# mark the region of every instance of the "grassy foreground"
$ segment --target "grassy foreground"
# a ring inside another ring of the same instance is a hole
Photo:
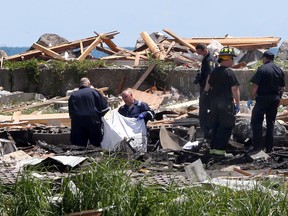
[[[125,172],[129,169],[133,169],[137,167],[137,162],[126,162],[110,158],[99,162],[94,162],[83,170],[76,176],[71,175],[59,181],[45,180],[33,177],[31,169],[18,178],[16,185],[8,187],[0,184],[0,215],[19,216],[29,215],[33,216],[52,215],[64,215],[74,212],[97,209],[107,207],[112,207],[108,210],[103,212],[103,215],[125,215],[129,216],[134,215],[175,215],[180,216],[193,215],[229,215],[233,216],[262,215],[288,215],[287,188],[284,183],[259,182],[259,185],[264,186],[269,189],[273,189],[274,192],[261,190],[257,187],[249,191],[238,191],[232,190],[227,187],[215,186],[207,184],[182,188],[177,187],[173,182],[165,188],[158,185],[146,186],[141,181],[136,184],[132,184]]]

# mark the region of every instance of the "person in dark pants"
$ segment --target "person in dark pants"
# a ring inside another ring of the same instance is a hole
[[[257,69],[256,74],[252,77],[251,81],[253,84],[250,92],[249,97],[247,104],[248,108],[250,109],[252,105],[252,100],[256,95],[256,103],[252,111],[251,124],[252,129],[253,133],[253,147],[252,151],[256,151],[263,150],[266,148],[266,152],[269,153],[273,150],[274,130],[275,121],[277,113],[277,110],[280,100],[285,89],[285,81],[284,72],[277,66],[273,63],[274,55],[271,51],[267,51],[263,53],[262,59],[263,65]],[[262,130],[262,126],[264,119],[264,115],[266,115],[266,127],[267,125],[265,140],[263,140]]]
[[[225,47],[220,51],[218,60],[220,64],[220,66],[213,70],[210,75],[208,82],[210,102],[209,122],[210,122],[212,130],[212,137],[210,145],[210,153],[213,154],[224,155],[232,130],[235,125],[235,114],[241,110],[239,104],[240,98],[239,83],[236,76],[234,71],[230,68],[234,63],[235,52],[233,48]]]
[[[210,74],[218,64],[216,59],[213,55],[207,48],[205,44],[200,43],[196,45],[196,53],[199,55],[203,56],[200,73],[198,75],[194,82],[195,84],[199,84],[200,88],[199,101],[199,117],[200,127],[203,132],[204,136],[204,139],[207,139],[209,134],[210,128],[208,127],[207,120],[207,114],[209,99],[207,94],[208,93],[204,91],[206,85],[207,79]]]
[[[148,104],[142,101],[137,101],[139,100],[134,99],[131,89],[127,89],[122,92],[122,99],[124,100],[125,104],[118,109],[118,112],[125,117],[136,118],[139,120],[145,119],[144,120],[146,124],[148,120],[154,120],[155,113],[154,110],[151,109]]]
[[[90,144],[95,146],[100,147],[103,136],[102,131],[102,123],[101,118],[109,109],[106,101],[102,95],[96,89],[92,87],[88,78],[85,77],[80,80],[80,86],[78,90],[73,92],[70,96],[68,101],[69,115],[71,119],[71,131],[70,140],[71,144],[76,145],[82,146],[86,147],[88,143],[88,139]]]

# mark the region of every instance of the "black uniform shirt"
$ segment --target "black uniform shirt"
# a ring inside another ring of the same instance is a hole
[[[257,95],[261,96],[266,95],[276,95],[280,94],[280,88],[285,86],[284,72],[277,66],[272,62],[267,62],[269,63],[264,64],[258,68],[251,80],[251,82],[258,85]]]
[[[201,87],[205,87],[207,78],[209,74],[213,71],[216,66],[218,66],[218,64],[215,57],[209,52],[208,53],[203,59],[201,65],[201,71],[200,76],[199,83]]]
[[[104,115],[109,109],[109,108],[105,99],[104,98],[96,89],[84,86],[81,86],[78,90],[72,93],[68,101],[69,110],[69,114],[71,118],[76,117],[95,117],[100,119],[102,115]]]
[[[227,67],[221,66],[215,69],[214,69],[210,75],[209,81],[208,81],[211,88],[210,87],[209,95],[213,98],[218,98],[223,97],[226,99],[233,99],[231,88],[233,86],[239,85],[239,83],[235,74],[233,70]]]

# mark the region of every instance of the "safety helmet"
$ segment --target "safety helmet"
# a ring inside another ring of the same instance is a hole
[[[224,47],[220,50],[219,55],[220,56],[231,56],[236,57],[235,51],[234,48],[226,47]]]

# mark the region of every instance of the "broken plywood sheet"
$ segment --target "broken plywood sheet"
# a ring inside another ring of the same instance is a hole
[[[159,107],[162,103],[165,97],[165,94],[164,96],[160,96],[153,94],[148,93],[141,91],[139,91],[135,89],[131,89],[132,93],[134,98],[140,101],[146,102],[152,109],[158,109]]]

